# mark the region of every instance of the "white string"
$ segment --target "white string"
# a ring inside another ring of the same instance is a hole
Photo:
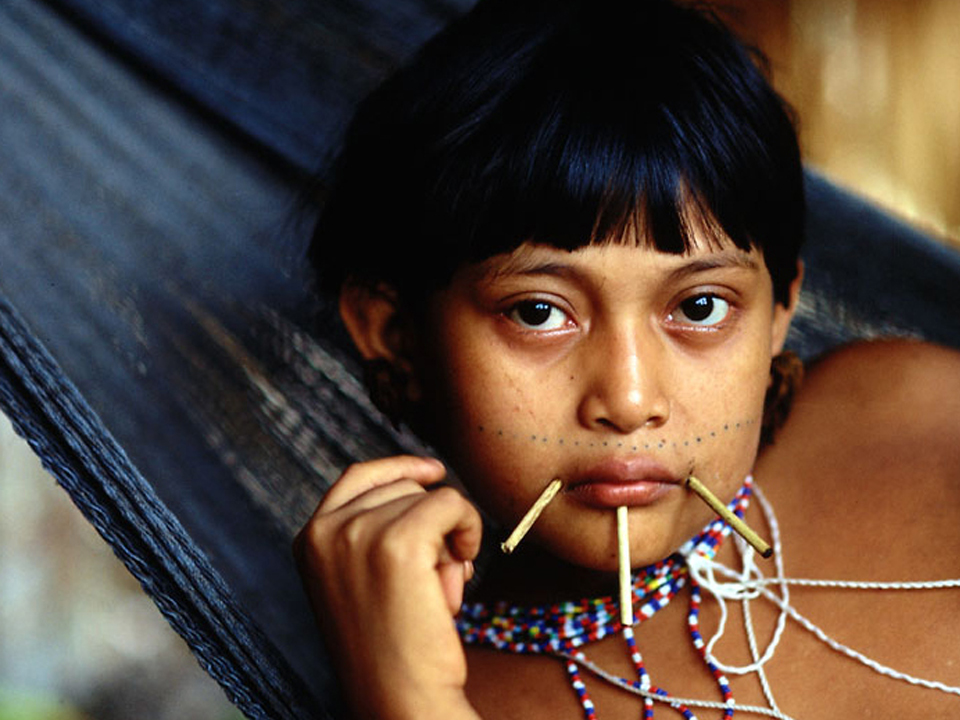
[[[960,687],[950,686],[942,682],[930,680],[903,673],[872,659],[829,636],[824,630],[802,615],[794,607],[787,605],[782,605],[779,598],[763,589],[764,596],[785,610],[799,624],[835,651],[856,660],[878,673],[885,676],[919,686],[955,695],[960,695]]]
[[[773,634],[762,656],[759,653],[750,602],[761,595],[760,590],[751,580],[766,580],[756,562],[756,556],[753,548],[739,537],[735,535],[734,540],[741,556],[741,572],[736,575],[737,582],[720,584],[716,581],[714,567],[701,556],[687,557],[688,566],[693,577],[715,597],[722,614],[717,630],[706,645],[706,657],[716,666],[727,674],[745,675],[752,673],[756,674],[764,696],[770,708],[780,712],[764,667],[772,658],[785,630],[787,613],[781,608]],[[713,652],[713,648],[725,632],[727,614],[726,598],[735,599],[741,602],[745,630],[753,663],[743,666],[731,666],[720,661]],[[755,494],[768,518],[773,543],[776,578],[782,580],[784,576],[782,544],[779,525],[765,497],[755,487]],[[781,583],[781,599],[789,605],[789,587]]]
[[[775,579],[768,580],[757,565],[754,549],[738,536],[733,537],[740,553],[742,569],[739,573],[702,555],[695,554],[686,558],[691,576],[716,599],[722,616],[717,629],[705,647],[710,660],[726,673],[742,675],[756,673],[761,675],[761,684],[767,686],[763,666],[772,659],[786,626],[787,612],[781,608],[772,637],[761,657],[753,656],[753,663],[745,666],[733,666],[722,663],[713,653],[713,648],[724,634],[728,613],[726,599],[740,600],[745,618],[745,629],[752,653],[756,645],[756,637],[748,602],[762,596],[762,587],[766,584],[780,584],[782,603],[789,605],[789,586],[785,583],[782,544],[779,524],[771,506],[759,488],[754,486],[754,494],[766,516],[771,533],[774,553]],[[721,582],[715,578],[717,570],[732,578],[733,582]],[[768,701],[775,705],[768,693],[765,688]]]
[[[960,588],[960,579],[947,579],[935,581],[882,582],[870,581],[853,581],[821,580],[797,578],[760,578],[745,582],[752,589],[761,589],[770,585],[785,585],[803,587],[838,589],[852,589],[885,591],[902,590],[920,590],[953,589]]]
[[[754,487],[754,492],[765,514],[773,536],[776,570],[776,576],[771,579],[765,578],[754,562],[752,549],[738,543],[743,559],[743,570],[739,572],[717,562],[699,555],[691,555],[687,560],[692,577],[713,595],[720,606],[721,621],[717,631],[707,646],[709,651],[724,632],[727,613],[725,600],[732,599],[744,603],[746,633],[752,644],[754,632],[747,607],[750,600],[762,596],[780,608],[777,627],[763,657],[746,666],[732,668],[722,664],[712,655],[707,656],[726,672],[741,674],[756,672],[764,685],[763,666],[771,659],[782,636],[784,619],[788,616],[833,650],[855,660],[882,675],[918,686],[941,691],[950,694],[960,695],[960,687],[949,686],[941,682],[921,678],[895,670],[832,638],[824,630],[797,611],[789,602],[788,586],[795,586],[871,590],[928,590],[960,587],[960,579],[916,582],[872,582],[794,579],[784,577],[782,551],[778,521],[772,508],[758,487]],[[769,589],[769,585],[780,586],[780,597]],[[730,579],[727,583],[717,579],[718,572]],[[767,700],[775,708],[772,698],[768,695]]]
[[[749,599],[742,602],[743,608],[744,622],[747,629],[747,635],[751,657],[755,664],[759,664],[756,674],[760,682],[761,688],[765,698],[772,709],[777,711],[781,710],[776,702],[763,665],[760,661],[755,635],[753,631],[752,618]]]
[[[557,654],[575,662],[598,677],[628,692],[676,708],[681,705],[693,708],[724,710],[731,707],[738,711],[783,720],[795,720],[778,708],[766,675],[765,666],[773,657],[784,633],[787,617],[792,619],[822,642],[835,651],[859,662],[879,674],[914,685],[954,695],[960,695],[960,688],[897,671],[832,638],[820,627],[801,614],[790,604],[790,586],[817,588],[889,591],[950,589],[960,587],[960,578],[931,581],[887,582],[785,578],[780,527],[772,507],[759,488],[754,486],[753,491],[763,511],[770,529],[774,554],[775,576],[766,578],[757,564],[754,549],[738,537],[734,538],[741,557],[741,570],[737,571],[695,552],[685,558],[692,578],[715,598],[720,612],[719,627],[706,645],[706,657],[723,672],[741,675],[756,673],[769,708],[741,704],[732,699],[729,703],[661,695],[649,690],[649,680],[641,686],[606,671],[587,659],[582,652]],[[740,602],[752,661],[749,665],[731,666],[720,662],[711,650],[724,634],[728,617],[727,600]],[[780,610],[774,631],[762,655],[759,651],[750,606],[750,602],[760,598],[773,602]]]
[[[758,650],[751,609],[751,599],[743,599],[742,609],[750,653],[765,699],[773,710],[780,711],[767,676],[764,665],[772,658],[786,624],[786,614],[782,610],[778,618],[774,633],[762,657]],[[775,550],[775,564],[778,579],[783,577],[783,558],[779,527],[774,520],[771,531]],[[754,549],[738,536],[734,539],[744,561],[744,567],[752,566],[755,559]],[[781,585],[781,597],[785,602],[789,602],[789,587]],[[762,573],[758,570],[755,574],[762,577]],[[718,661],[712,655],[715,665]]]

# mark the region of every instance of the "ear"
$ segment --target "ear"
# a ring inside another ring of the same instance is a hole
[[[771,355],[775,356],[781,353],[786,339],[790,324],[796,312],[798,306],[804,272],[804,265],[802,261],[797,262],[797,275],[790,285],[789,292],[789,303],[787,307],[775,301],[772,327],[771,346]]]
[[[398,294],[392,286],[382,283],[373,287],[348,279],[341,289],[339,304],[341,317],[354,343],[364,360],[384,360],[407,371],[411,368],[408,350],[411,346],[410,326],[401,310]]]
[[[372,287],[348,279],[341,290],[339,306],[342,319],[364,361],[364,381],[372,401],[397,428],[402,421],[412,422],[415,407],[421,397],[421,387],[416,377],[413,356],[415,346],[414,327],[409,315],[403,311],[396,291],[390,285],[380,284]]]

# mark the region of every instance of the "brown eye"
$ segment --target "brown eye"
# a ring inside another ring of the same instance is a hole
[[[681,302],[678,307],[678,311],[671,314],[671,320],[703,327],[710,327],[718,324],[726,318],[730,310],[729,303],[716,295],[704,294],[691,297]]]
[[[519,302],[513,306],[507,314],[510,319],[527,329],[546,330],[556,330],[563,326],[567,319],[566,314],[554,305],[548,302],[537,300]]]

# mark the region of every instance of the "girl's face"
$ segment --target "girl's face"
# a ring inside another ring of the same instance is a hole
[[[426,409],[436,421],[432,435],[477,502],[510,530],[553,477],[562,479],[565,488],[540,517],[530,536],[563,560],[597,570],[617,567],[615,508],[629,506],[632,557],[636,566],[666,557],[710,520],[713,513],[680,484],[692,472],[724,500],[732,497],[755,462],[771,358],[781,347],[792,313],[773,302],[771,280],[760,253],[700,239],[690,253],[676,256],[628,243],[593,244],[572,252],[532,244],[462,269],[430,305],[420,377]]]

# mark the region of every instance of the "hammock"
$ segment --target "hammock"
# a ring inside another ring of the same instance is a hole
[[[423,40],[470,4],[469,0],[248,0],[242,4],[218,0],[4,0],[0,13],[0,406],[234,703],[250,718],[324,718],[338,715],[337,692],[292,562],[289,544],[327,486],[348,462],[399,451],[423,451],[414,437],[396,431],[372,408],[358,380],[357,364],[329,309],[313,296],[302,263],[310,213],[296,202],[305,177],[324,164],[356,100]],[[807,358],[850,338],[901,335],[960,346],[960,257],[810,172],[806,289],[788,344]]]

